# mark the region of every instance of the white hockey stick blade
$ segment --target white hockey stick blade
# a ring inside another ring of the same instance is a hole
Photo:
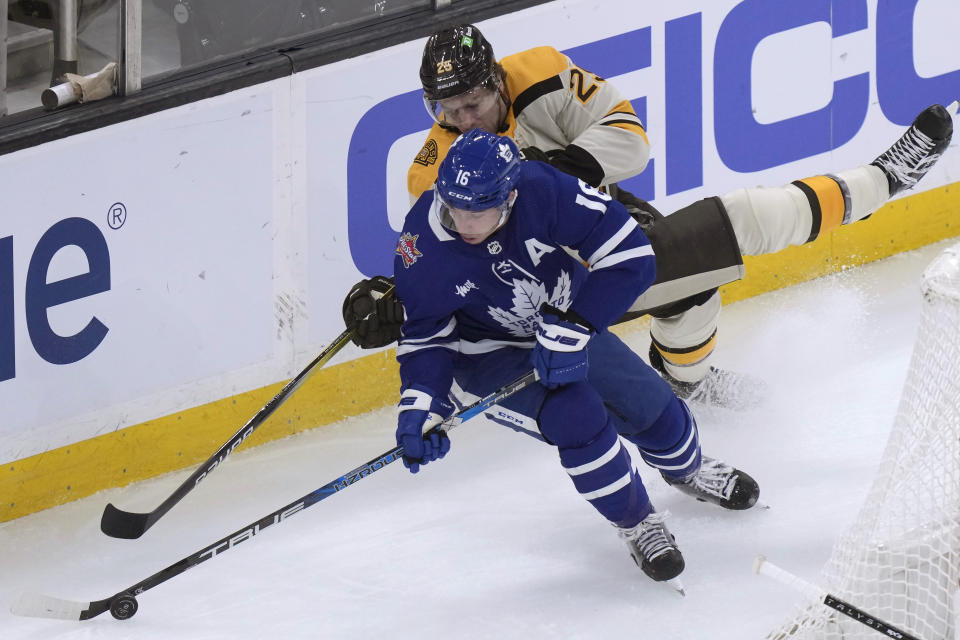
[[[10,607],[10,612],[15,615],[27,617],[34,617],[60,619],[80,621],[82,612],[90,607],[90,602],[84,603],[70,601],[34,593],[23,593]]]

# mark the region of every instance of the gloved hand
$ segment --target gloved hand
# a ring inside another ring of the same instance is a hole
[[[352,327],[356,330],[352,340],[357,346],[368,349],[386,346],[398,340],[400,336],[400,330],[404,320],[404,311],[401,303],[396,299],[391,290],[394,284],[393,279],[382,276],[376,276],[370,279],[364,280],[353,286],[343,303],[342,314],[346,327]]]
[[[624,205],[628,212],[639,224],[641,228],[645,233],[649,230],[658,222],[665,218],[659,211],[648,202],[621,188],[617,185],[608,185],[608,192],[618,201]]]
[[[572,311],[562,311],[548,304],[543,304],[540,309],[540,321],[537,328],[537,341],[532,353],[532,361],[539,382],[551,390],[559,386],[586,379],[588,367],[586,345],[595,332],[590,323]]]
[[[520,149],[520,159],[530,161],[539,161],[549,163],[549,159],[548,154],[539,148],[534,146],[530,146]]]
[[[418,473],[420,466],[444,457],[450,448],[450,441],[446,433],[442,431],[425,436],[428,431],[453,414],[454,408],[450,402],[441,398],[436,398],[431,390],[419,385],[412,385],[402,393],[399,408],[398,427],[396,431],[396,443],[404,448],[403,463],[413,473]]]
[[[537,147],[531,146],[520,149],[520,156],[521,160],[545,162],[562,172],[580,179],[592,186],[598,187],[604,177],[601,168],[591,156],[575,145],[570,145],[565,149],[553,149],[545,151]]]

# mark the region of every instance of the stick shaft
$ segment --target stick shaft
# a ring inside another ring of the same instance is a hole
[[[754,569],[756,573],[767,576],[801,592],[809,598],[819,601],[825,605],[877,631],[887,637],[902,640],[920,640],[914,636],[841,599],[828,593],[819,587],[767,561],[765,557],[759,555],[754,564]]]
[[[133,539],[141,536],[211,473],[243,442],[277,410],[294,392],[348,343],[353,336],[353,329],[347,329],[341,334],[297,375],[287,383],[284,387],[226,442],[202,464],[155,509],[146,513],[126,512],[109,503],[105,508],[101,518],[101,531],[110,537]]]
[[[32,595],[21,599],[12,612],[18,615],[41,617],[68,617],[81,620],[90,619],[110,609],[112,603],[123,596],[131,595],[136,596],[256,536],[268,527],[281,522],[328,497],[345,489],[402,457],[404,447],[396,446],[317,489],[176,562],[111,597],[100,600],[81,603],[40,595]],[[531,371],[465,408],[434,429],[450,430],[463,422],[481,413],[501,400],[519,391],[536,380],[535,373]]]

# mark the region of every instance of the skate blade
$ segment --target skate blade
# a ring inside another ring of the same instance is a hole
[[[681,581],[679,577],[674,577],[666,582],[677,591],[681,596],[685,597],[685,590]]]

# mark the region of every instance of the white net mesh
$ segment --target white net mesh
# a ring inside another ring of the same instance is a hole
[[[831,594],[922,640],[958,639],[955,600],[960,578],[960,243],[945,251],[925,269],[922,285],[924,303],[918,333],[897,414],[877,475],[866,501],[852,527],[837,540],[820,584]],[[841,639],[877,640],[881,634],[816,602],[810,602],[797,616],[767,636],[768,640]]]

